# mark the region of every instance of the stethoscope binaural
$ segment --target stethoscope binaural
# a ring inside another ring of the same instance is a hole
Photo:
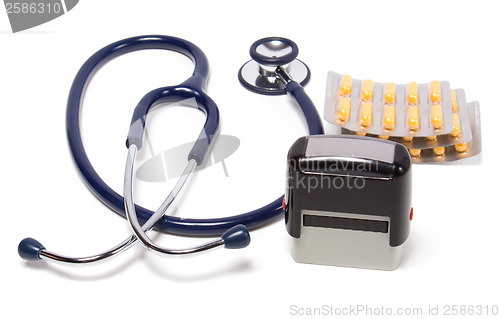
[[[232,249],[245,247],[250,243],[249,230],[265,225],[281,217],[283,213],[282,203],[283,196],[265,206],[250,212],[229,217],[208,219],[188,219],[165,215],[169,207],[175,199],[195,167],[201,165],[219,129],[219,111],[214,101],[205,92],[209,71],[207,57],[197,46],[183,39],[168,36],[152,35],[128,38],[111,44],[98,51],[87,60],[76,75],[70,91],[67,107],[66,125],[69,144],[75,163],[88,187],[102,202],[114,211],[127,217],[134,234],[116,246],[102,253],[86,257],[69,257],[49,251],[34,238],[26,238],[19,243],[18,252],[23,259],[30,260],[46,259],[67,263],[89,263],[102,260],[116,255],[132,246],[138,240],[145,246],[162,255],[187,255],[222,246]],[[128,150],[124,182],[124,197],[112,190],[99,176],[90,162],[83,146],[80,130],[80,111],[85,89],[95,72],[105,63],[123,54],[144,49],[161,49],[179,52],[193,60],[194,68],[192,76],[179,85],[159,88],[147,93],[140,101],[134,111],[126,143]],[[199,109],[205,113],[206,119],[203,129],[189,154],[187,166],[171,192],[155,213],[134,203],[133,194],[134,165],[136,154],[140,150],[147,116],[149,112],[155,105],[182,101],[190,98],[195,98]],[[306,65],[297,59],[298,49],[295,43],[285,38],[271,37],[256,41],[249,50],[252,59],[239,70],[239,80],[248,89],[256,93],[272,95],[289,94],[298,104],[306,118],[310,135],[323,134],[323,127],[316,109],[302,87],[310,79],[310,72]],[[158,230],[177,235],[196,236],[221,236],[217,239],[199,246],[185,249],[169,249],[157,245],[145,234],[154,227]]]

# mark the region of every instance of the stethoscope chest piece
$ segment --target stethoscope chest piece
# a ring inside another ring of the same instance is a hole
[[[281,81],[278,81],[275,73],[277,67],[281,67],[297,82],[304,86],[307,84],[310,78],[310,71],[306,64],[296,58],[299,52],[296,44],[292,41],[288,39],[279,37],[267,37],[254,42],[250,49],[251,60],[245,63],[241,68],[238,75],[239,80],[244,87],[253,92],[266,95],[282,95],[287,93]]]

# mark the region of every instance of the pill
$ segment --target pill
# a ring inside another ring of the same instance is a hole
[[[440,82],[438,81],[432,81],[430,84],[430,98],[433,103],[440,103],[441,101],[441,91]]]
[[[364,132],[358,132],[360,131],[356,132],[356,135],[361,136],[365,136],[368,134]]]
[[[349,119],[350,116],[351,102],[350,98],[346,97],[341,97],[339,101],[339,105],[337,113],[337,118],[338,120],[343,122]]]
[[[410,82],[407,87],[407,100],[409,105],[416,105],[418,102],[418,84],[415,82]]]
[[[393,104],[395,103],[396,95],[396,84],[391,82],[386,84],[385,89],[384,98],[386,103],[389,104]]]
[[[395,123],[396,111],[395,107],[390,105],[386,105],[384,111],[384,128],[388,130],[393,130],[395,126]]]
[[[460,121],[458,113],[453,113],[453,131],[449,134],[454,137],[458,137],[460,135],[461,131],[460,125]]]
[[[409,149],[411,155],[415,157],[418,157],[421,153],[421,149]]]
[[[444,154],[445,150],[445,148],[443,147],[435,147],[437,148],[433,148],[434,153],[439,156],[442,156]]]
[[[373,110],[373,106],[371,102],[363,102],[361,103],[360,112],[360,125],[364,127],[368,127],[371,125],[372,121]]]
[[[379,138],[382,139],[386,140],[390,138],[389,137],[388,135],[379,135]]]
[[[431,122],[432,126],[436,129],[440,129],[441,128],[443,123],[442,112],[442,108],[440,104],[433,104],[431,110]]]
[[[452,110],[453,112],[457,112],[458,108],[457,106],[458,106],[456,97],[456,93],[455,90],[451,90],[451,96],[452,106]]]
[[[417,130],[419,126],[419,109],[417,106],[413,105],[408,107],[408,127],[412,130]]]
[[[373,81],[369,79],[367,79],[363,81],[362,88],[362,100],[366,101],[370,101],[372,100],[373,92]]]
[[[455,144],[454,146],[457,151],[461,153],[465,152],[467,149],[467,143],[465,142],[466,143]]]
[[[429,136],[426,138],[430,141],[436,141],[437,140],[437,136],[435,135],[433,136]]]
[[[410,142],[414,139],[413,138],[412,136],[407,136],[403,137],[403,140],[409,142]]]
[[[351,92],[352,88],[351,87],[352,83],[352,79],[350,75],[344,75],[341,80],[340,87],[339,91],[340,95],[345,96],[349,96]]]

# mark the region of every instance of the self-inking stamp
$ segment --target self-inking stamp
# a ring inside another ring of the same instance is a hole
[[[286,229],[293,238],[293,258],[298,262],[305,263],[388,270],[395,270],[401,262],[404,243],[408,238],[412,216],[411,199],[411,158],[407,149],[401,144],[391,141],[355,136],[323,136],[304,136],[295,142],[288,153],[287,188],[284,201]]]

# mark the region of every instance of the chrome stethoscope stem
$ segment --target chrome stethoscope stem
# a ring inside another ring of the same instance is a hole
[[[164,248],[157,245],[147,236],[144,226],[149,226],[148,223],[141,227],[137,217],[133,195],[134,164],[137,153],[137,145],[130,145],[126,164],[124,180],[124,198],[126,215],[132,230],[136,238],[146,247],[162,255],[168,255],[173,256],[180,255],[184,255],[202,252],[225,245],[222,238],[206,243],[202,245],[186,249],[174,249]],[[185,183],[193,171],[197,164],[195,160],[190,159],[183,173],[170,193],[156,212],[151,216],[150,220],[154,220],[153,224],[163,216],[180,192]]]
[[[84,257],[70,257],[49,251],[45,249],[40,250],[39,254],[42,259],[48,259],[62,263],[79,264],[98,262],[117,255],[126,250],[136,243],[137,238],[134,234],[114,247],[104,252],[95,255]],[[146,222],[141,228],[144,233],[149,232],[157,221],[164,215],[184,185],[196,166],[196,160],[190,160],[182,175],[177,182],[172,191],[159,208]],[[179,249],[171,250],[171,255],[183,255],[192,254],[197,252],[201,252],[224,245],[224,240],[220,239],[195,247],[184,249]],[[127,161],[127,169],[131,164],[133,170],[133,160],[130,164],[131,154],[134,160],[137,152],[137,148],[135,145],[131,145],[129,149],[129,155]],[[130,183],[125,183],[125,189],[131,187]]]
[[[186,255],[201,252],[224,245],[224,241],[220,238],[202,245],[186,249],[176,249],[164,248],[157,245],[149,238],[143,226],[140,225],[135,208],[134,197],[133,193],[134,167],[135,159],[137,155],[137,146],[132,143],[129,148],[125,170],[123,197],[125,198],[125,210],[129,224],[136,238],[146,247],[162,255]],[[159,220],[168,209],[179,193],[196,166],[196,161],[192,158],[188,163],[181,176],[170,193],[165,199],[158,210],[149,218],[155,221]],[[146,222],[145,226],[148,226]]]
[[[70,257],[49,251],[45,249],[40,250],[39,255],[41,259],[47,259],[58,262],[62,263],[77,264],[83,264],[92,263],[104,260],[117,255],[131,247],[136,241],[135,236],[131,236],[116,246],[104,252],[95,255],[84,257]]]

